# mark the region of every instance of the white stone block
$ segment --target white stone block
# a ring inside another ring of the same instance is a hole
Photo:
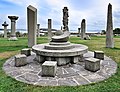
[[[89,70],[90,71],[94,72],[98,70],[100,70],[100,59],[92,58],[89,58],[85,59],[85,69]]]
[[[42,65],[42,76],[50,76],[54,77],[56,73],[57,69],[57,62],[55,61],[45,61]]]
[[[27,59],[26,55],[22,54],[18,54],[20,55],[15,55],[15,65],[16,67],[23,66],[27,64]]]

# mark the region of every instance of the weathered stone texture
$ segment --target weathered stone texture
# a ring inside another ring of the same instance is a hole
[[[36,36],[37,22],[37,9],[34,7],[30,5],[27,7],[27,19],[28,33],[28,47],[31,47],[36,44]]]
[[[112,14],[112,5],[110,4],[109,3],[108,8],[107,18],[107,22],[106,35],[106,47],[109,48],[114,48],[114,44],[113,35],[113,27]]]

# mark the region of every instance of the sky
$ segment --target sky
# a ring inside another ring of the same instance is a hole
[[[19,18],[16,22],[18,30],[19,29],[27,29],[27,8],[30,4],[31,5],[36,8],[37,8],[37,23],[41,25],[39,26],[42,28],[47,28],[48,24],[48,19],[52,19],[52,28],[56,29],[60,29],[62,25],[63,14],[62,10],[64,7],[68,7],[69,18],[69,29],[72,30],[76,30],[80,27],[82,19],[86,19],[87,30],[104,30],[106,29],[107,11],[108,4],[111,3],[113,8],[113,24],[114,28],[119,27],[120,27],[120,0],[0,0],[0,28],[3,28],[2,25],[5,20],[9,25],[8,28],[10,28],[10,21],[7,17],[11,15],[15,16],[19,16]]]

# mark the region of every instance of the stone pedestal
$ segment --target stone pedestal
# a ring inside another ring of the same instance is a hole
[[[7,25],[6,21],[1,25],[4,26],[4,38],[7,38],[7,29],[8,23]]]
[[[28,33],[28,47],[31,47],[35,45],[36,43],[36,37],[37,23],[37,9],[30,5],[27,7],[27,19]]]
[[[18,40],[16,36],[16,21],[18,18],[18,16],[8,16],[8,17],[11,21],[11,34],[9,40]]]
[[[113,35],[113,28],[112,15],[112,5],[110,4],[109,3],[108,8],[107,18],[107,22],[106,35],[106,47],[109,48],[114,48],[114,44]]]
[[[49,43],[52,37],[52,20],[50,19],[48,19],[48,39]]]
[[[52,77],[50,76],[54,77],[56,73],[57,67],[57,62],[55,61],[45,61],[42,65],[42,76],[49,76]]]
[[[26,56],[30,56],[31,54],[31,50],[28,48],[23,49],[21,50],[21,54],[25,54]]]
[[[99,70],[100,70],[100,59],[92,58],[89,58],[85,59],[85,69],[89,70],[90,71],[95,72]]]
[[[102,51],[94,51],[94,58],[98,58],[99,59],[104,60],[104,52]]]
[[[27,59],[26,55],[22,54],[18,54],[20,55],[15,55],[15,66],[18,67],[23,66],[27,64]]]

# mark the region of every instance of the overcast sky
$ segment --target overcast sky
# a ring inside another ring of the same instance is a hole
[[[51,18],[53,23],[52,27],[59,30],[62,24],[62,19],[63,13],[62,11],[63,7],[67,6],[69,10],[69,29],[72,30],[77,30],[79,26],[80,28],[81,21],[82,19],[86,19],[87,26],[87,30],[99,30],[106,29],[106,25],[107,9],[108,4],[111,3],[113,7],[113,18],[114,28],[116,27],[120,27],[120,0],[0,0],[0,28],[3,28],[1,24],[5,21],[7,21],[8,24],[9,22],[9,29],[10,27],[10,21],[7,16],[10,15],[15,15],[19,16],[19,18],[17,22],[17,28],[26,29],[26,27],[27,21],[26,23],[27,17],[27,6],[31,5],[37,8],[37,23],[40,23],[42,28],[47,28],[47,24],[48,18]]]

